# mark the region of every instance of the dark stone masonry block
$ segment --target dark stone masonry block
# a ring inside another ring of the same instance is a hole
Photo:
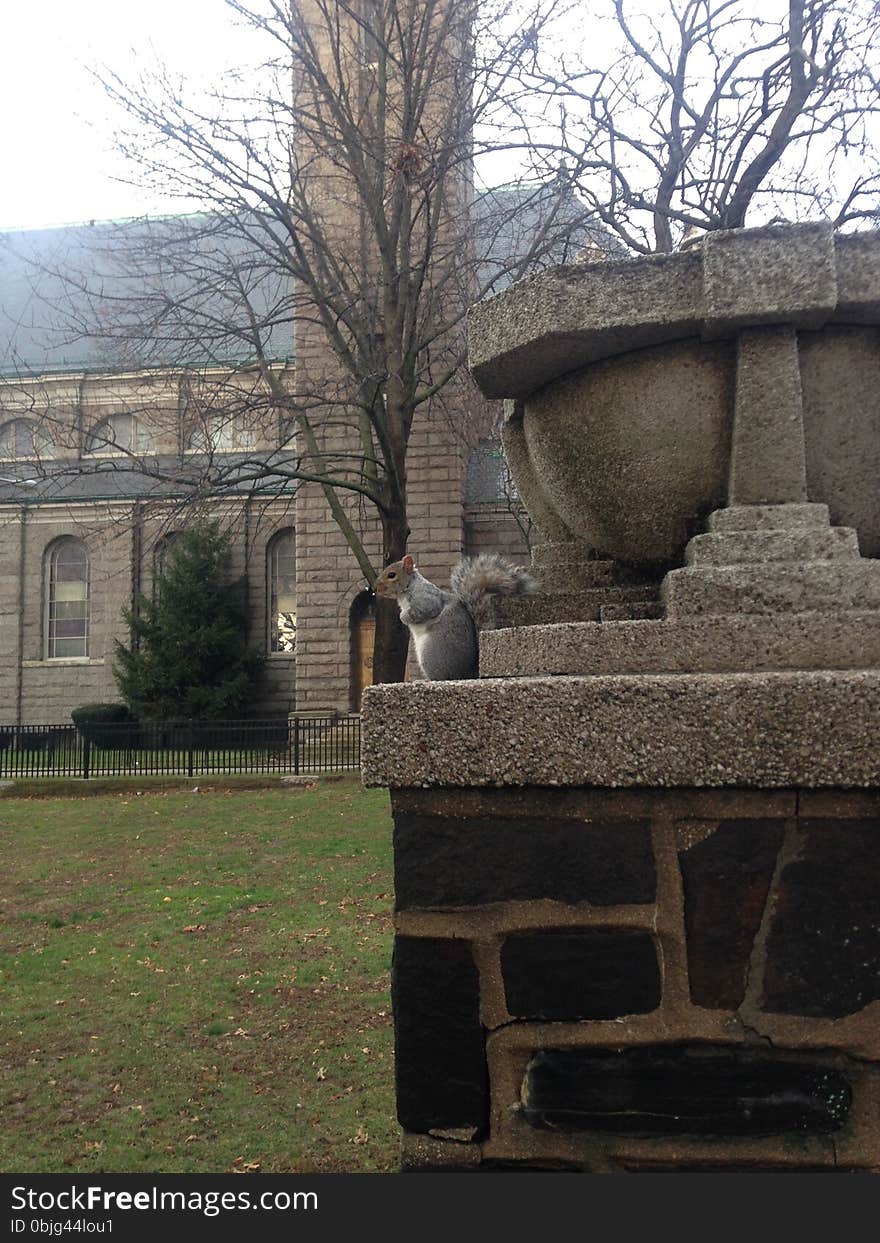
[[[652,1011],[659,1005],[661,994],[660,972],[653,938],[647,932],[555,931],[511,935],[504,942],[501,952],[501,964],[508,1012],[514,1017],[537,1020],[605,1019]]]
[[[767,1011],[835,1019],[852,1014],[880,998],[880,819],[856,821],[832,820],[805,820],[800,823],[802,837],[797,857],[782,870],[767,947],[762,1006]]]
[[[723,821],[714,832],[678,854],[683,881],[686,935],[691,999],[696,1005],[716,1009],[735,1009],[743,1002],[752,947],[762,919],[783,833],[783,822],[764,820]],[[688,831],[684,824],[679,837]]]
[[[541,1050],[534,1054],[527,1068],[522,1095],[524,1116],[536,1128],[622,1132],[634,1134],[710,1134],[720,1136],[758,1136],[789,1132],[822,1134],[836,1131],[846,1123],[852,1103],[852,1089],[842,1072],[809,1059],[791,1060],[768,1051],[722,1046],[644,1046],[623,1050]]]
[[[598,905],[638,904],[654,901],[656,880],[648,821],[606,821],[599,823],[547,818],[449,818],[398,813],[395,817],[395,888],[398,908],[463,906],[510,900],[552,899],[568,903],[586,902]]]
[[[480,1134],[486,1129],[488,1117],[488,1078],[484,1040],[479,1011],[479,979],[470,944],[466,941],[398,936],[395,942],[392,970],[396,1056],[396,1083],[398,1120],[407,1131],[423,1133],[433,1129],[473,1129]]]

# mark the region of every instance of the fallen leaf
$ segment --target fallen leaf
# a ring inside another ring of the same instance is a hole
[[[261,1167],[261,1161],[246,1161],[242,1156],[234,1158],[233,1167],[233,1173],[246,1173],[259,1171]]]

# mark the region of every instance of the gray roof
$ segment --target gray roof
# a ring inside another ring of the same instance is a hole
[[[100,372],[178,366],[236,365],[256,357],[255,320],[263,353],[272,361],[288,361],[294,354],[292,279],[285,265],[286,242],[278,227],[262,216],[225,216],[218,214],[107,222],[0,233],[0,375],[23,377],[65,372]],[[514,278],[549,264],[572,261],[587,245],[598,242],[607,254],[620,246],[569,196],[556,195],[551,185],[487,190],[475,198],[473,217],[480,295],[500,290]],[[547,226],[539,248],[533,243],[543,226]]]
[[[478,279],[483,296],[498,293],[515,280],[549,266],[576,262],[585,252],[594,251],[593,256],[619,257],[626,252],[621,243],[568,192],[557,193],[552,183],[488,189],[475,198],[473,213],[474,243],[479,262]]]
[[[21,378],[70,372],[98,374],[131,369],[246,364],[255,358],[254,318],[264,354],[274,362],[290,361],[294,352],[292,282],[284,261],[285,241],[263,217],[196,216],[99,223],[0,234],[0,375]],[[294,486],[270,467],[284,452],[271,454],[218,454],[213,460],[200,456],[107,459],[83,471],[80,464],[57,462],[34,485],[5,483],[0,462],[0,503],[156,499],[201,495],[279,493]],[[619,245],[569,196],[562,200],[551,185],[494,189],[476,197],[473,216],[479,295],[497,292],[512,280],[547,265],[571,261],[590,245],[614,255]],[[486,444],[471,454],[466,491],[467,503],[495,502],[504,495],[496,446]],[[10,473],[19,480],[27,480],[27,463],[21,460]]]
[[[286,460],[295,460],[289,451],[278,450],[273,452],[224,453],[213,456],[199,454],[159,455],[149,458],[109,458],[82,471],[82,462],[75,461],[51,463],[51,473],[40,474],[32,484],[4,482],[0,475],[0,504],[166,499],[230,495],[277,495],[295,490],[296,482],[285,477],[284,466]],[[27,480],[27,462],[11,464],[16,479]]]
[[[257,318],[263,350],[273,362],[293,357],[293,329],[290,279],[279,259],[278,240],[265,225],[224,217],[202,216],[110,222],[0,234],[0,375],[26,376],[66,372],[103,372],[152,367],[230,365],[252,360],[256,355],[252,316]]]

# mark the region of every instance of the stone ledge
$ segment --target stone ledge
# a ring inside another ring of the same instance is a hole
[[[480,668],[483,678],[675,673],[708,673],[880,668],[880,612],[837,614],[806,613],[781,616],[711,616],[640,622],[571,623],[484,632],[481,637]]]
[[[668,340],[699,335],[702,318],[702,256],[696,252],[559,267],[520,282],[494,297],[475,304],[468,313],[469,366],[478,385],[486,397],[522,397],[564,373],[625,351],[660,344]]]
[[[880,314],[880,234],[871,231],[838,238],[827,224],[803,224],[711,233],[700,247],[674,254],[558,267],[518,283],[494,297],[473,305],[468,315],[469,363],[474,379],[486,397],[524,399],[540,387],[561,376],[617,354],[691,336],[710,339],[733,336],[741,327],[781,323],[812,330],[827,322],[876,323]]]
[[[362,774],[365,785],[398,787],[562,785],[620,787],[868,787],[880,782],[880,670],[782,673],[747,673],[536,678],[373,686],[364,692]]]
[[[27,659],[21,662],[22,668],[31,669],[41,669],[52,670],[64,667],[77,668],[104,667],[105,662],[104,658],[92,657],[58,657],[33,660]]]

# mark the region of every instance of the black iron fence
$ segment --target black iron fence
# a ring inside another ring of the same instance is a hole
[[[278,773],[303,774],[360,769],[360,720],[359,716],[210,722],[113,723],[91,722],[78,728],[72,724],[0,726],[0,779],[58,776],[95,777],[118,775],[195,775],[230,773]]]

